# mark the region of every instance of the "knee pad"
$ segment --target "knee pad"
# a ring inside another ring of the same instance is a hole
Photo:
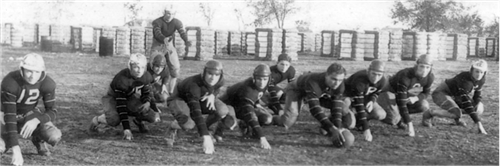
[[[62,137],[62,133],[61,130],[60,130],[53,125],[51,124],[44,124],[40,132],[40,137],[49,144],[53,146],[54,146],[60,141]]]

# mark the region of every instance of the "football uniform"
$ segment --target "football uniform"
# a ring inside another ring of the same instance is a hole
[[[384,76],[375,84],[371,83],[368,76],[368,70],[362,70],[355,73],[348,78],[345,82],[345,93],[346,98],[344,104],[350,103],[350,107],[355,109],[357,125],[359,125],[363,131],[369,128],[368,119],[374,119],[381,120],[385,118],[385,112],[380,106],[377,102],[378,96],[387,82]],[[366,104],[371,101],[373,102],[373,110],[366,110]]]
[[[162,89],[163,84],[164,85],[167,85],[170,77],[168,68],[167,70],[165,67],[164,70],[159,73],[161,74],[156,74],[153,70],[153,66],[152,68],[151,63],[148,63],[147,70],[151,75],[153,79],[152,90],[153,95],[156,102],[165,102],[168,97],[168,91],[167,93],[166,89]]]
[[[160,54],[165,56],[167,61],[167,65],[171,75],[174,79],[178,77],[180,68],[180,64],[178,58],[177,50],[174,48],[172,39],[175,35],[175,31],[179,32],[181,38],[186,42],[188,41],[187,34],[185,30],[181,21],[175,18],[167,22],[163,17],[159,17],[152,22],[153,30],[153,41],[151,51],[152,51],[150,59],[153,59],[155,55]],[[169,43],[166,47],[163,40],[168,37],[171,37]]]
[[[467,71],[468,72],[462,72],[451,79],[447,79],[442,83],[433,91],[432,96],[434,102],[443,109],[446,110],[451,111],[458,108],[463,109],[465,113],[469,114],[473,121],[476,123],[480,121],[478,114],[482,113],[475,110],[484,110],[482,109],[477,109],[477,107],[481,101],[481,91],[486,79],[483,75],[482,79],[477,81],[473,78],[471,73]],[[456,111],[458,112],[453,112],[457,118],[461,118],[461,111]]]
[[[382,92],[378,99],[378,103],[386,110],[387,115],[383,122],[385,122],[394,125],[399,122],[399,119],[402,119],[405,124],[411,122],[409,114],[412,113],[419,113],[425,111],[429,108],[429,104],[426,100],[430,94],[431,90],[430,88],[434,80],[434,76],[431,70],[427,76],[423,78],[416,75],[416,69],[413,67],[410,68],[406,68],[399,71],[393,76],[389,78],[389,83],[385,90],[383,90],[387,92]],[[411,105],[408,97],[417,96],[419,100]]]
[[[134,78],[131,74],[129,68],[122,70],[116,74],[111,83],[107,95],[102,98],[105,112],[107,125],[116,126],[121,123],[124,130],[130,129],[130,126],[128,116],[133,116],[142,121],[154,122],[158,111],[151,92],[151,83],[153,83],[153,78],[147,71],[139,78]],[[146,102],[150,102],[150,109],[144,110],[140,110],[139,107]]]
[[[179,125],[184,129],[190,129],[197,125],[198,133],[202,136],[209,135],[208,128],[209,126],[224,117],[228,114],[228,109],[226,105],[216,97],[218,94],[220,89],[224,84],[224,78],[221,76],[219,81],[213,86],[209,86],[204,80],[202,74],[198,74],[182,80],[177,86],[173,98],[169,103],[169,108],[173,111],[173,115]],[[214,105],[216,110],[213,110],[207,107],[207,100],[201,101],[203,97],[210,95],[215,95]],[[202,115],[203,114],[210,114],[206,122]]]
[[[339,127],[349,125],[342,121],[348,114],[348,112],[344,112],[344,105],[342,98],[345,88],[344,82],[336,89],[332,89],[326,85],[325,80],[326,73],[310,73],[299,76],[295,81],[288,84],[285,90],[286,98],[284,113],[279,121],[275,122],[279,125],[283,125],[289,129],[295,122],[299,114],[299,110],[302,106],[302,102],[304,99],[308,103],[311,115],[321,123],[321,127],[327,131],[328,131],[335,126]],[[324,111],[323,107],[331,110],[331,116],[329,119]]]
[[[268,97],[268,101],[267,101],[269,105],[276,115],[280,111],[275,108],[272,108],[272,106],[277,106],[275,107],[281,108],[279,101],[281,97],[282,96],[278,96],[278,93],[283,91],[283,89],[276,85],[278,84],[285,80],[287,80],[289,84],[291,82],[295,79],[295,75],[296,71],[294,67],[290,66],[285,73],[280,72],[277,67],[277,65],[275,65],[270,67],[271,72],[270,81],[268,89],[269,94],[266,93],[266,97],[267,99]]]
[[[6,75],[2,81],[1,86],[1,111],[5,113],[3,118],[6,125],[1,124],[2,139],[5,140],[7,149],[13,146],[19,145],[18,139],[18,135],[25,123],[34,118],[40,119],[40,124],[32,134],[33,138],[37,137],[42,140],[54,145],[60,140],[62,135],[60,130],[55,127],[52,122],[57,118],[57,111],[55,108],[55,93],[56,83],[44,71],[39,81],[32,85],[26,82],[23,77],[21,70],[16,70]],[[44,107],[43,111],[37,108],[36,107],[40,99],[43,99]]]
[[[243,81],[235,84],[231,86],[227,89],[225,94],[220,97],[221,100],[228,105],[233,107],[237,118],[242,120],[253,129],[255,136],[259,138],[264,136],[262,129],[260,125],[258,116],[260,117],[264,115],[263,119],[272,119],[272,116],[269,114],[258,114],[263,113],[256,108],[260,98],[262,97],[267,88],[261,89],[257,88],[253,82],[253,78],[251,77]]]

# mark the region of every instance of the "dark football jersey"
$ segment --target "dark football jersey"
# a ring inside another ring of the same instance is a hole
[[[159,73],[161,74],[155,74],[153,70],[153,68],[149,62],[147,67],[148,71],[151,75],[155,83],[162,84],[166,84],[170,75],[167,67],[164,68],[162,72]]]
[[[205,104],[200,104],[200,101],[203,96],[211,94],[217,96],[221,87],[224,85],[224,80],[222,75],[216,85],[212,86],[208,86],[205,82],[203,78],[202,74],[198,74],[187,78],[181,81],[177,86],[177,96],[185,101],[188,105],[190,109],[191,113],[191,117],[194,121],[198,127],[199,133],[201,135],[209,135],[207,126],[206,126],[204,118],[202,117],[202,113],[207,113],[210,111],[216,111],[214,110],[209,110]]]
[[[4,118],[6,125],[6,130],[8,134],[7,143],[8,145],[13,146],[18,145],[17,115],[24,115],[33,110],[37,106],[39,99],[43,99],[45,109],[45,113],[37,117],[42,124],[55,119],[57,112],[54,108],[55,104],[55,91],[56,85],[53,79],[52,79],[43,72],[39,81],[33,85],[30,84],[25,81],[20,70],[16,70],[6,75],[2,81],[1,86],[1,109],[5,114]]]
[[[421,89],[421,92],[417,94],[412,94],[418,96],[419,100],[425,100],[429,95],[431,90],[430,88],[434,80],[434,76],[431,70],[427,76],[423,78],[417,76],[415,72],[415,67],[411,68],[406,68],[399,71],[393,76],[389,80],[390,87],[390,91],[396,94],[396,102],[401,115],[404,122],[407,123],[411,122],[407,106],[408,102],[408,97],[409,90],[414,89]]]
[[[368,124],[366,122],[367,118],[367,114],[365,104],[371,101],[375,102],[379,94],[386,83],[385,77],[383,77],[375,84],[371,83],[369,79],[368,72],[367,70],[360,70],[349,77],[345,82],[345,96],[350,97],[354,100],[351,105],[355,108],[358,116],[357,117],[365,131],[368,127]]]
[[[306,100],[309,106],[311,114],[324,125],[327,127],[333,127],[329,125],[334,125],[338,127],[342,126],[342,110],[343,104],[342,97],[345,90],[345,86],[344,81],[335,89],[330,88],[326,85],[325,80],[326,73],[310,73],[299,76],[296,81],[297,85],[294,90],[298,91]],[[326,115],[322,110],[320,106],[326,107],[331,110],[332,120],[333,118],[333,124],[328,120]]]
[[[258,137],[262,137],[263,133],[257,119],[253,118],[255,115],[255,107],[259,100],[263,95],[263,94],[266,89],[259,90],[253,83],[253,79],[251,77],[243,81],[235,84],[229,87],[224,95],[222,95],[220,99],[225,103],[234,107],[235,111],[237,117],[242,119],[253,128],[255,133]]]
[[[288,82],[292,82],[295,78],[296,69],[292,66],[291,65],[285,73],[282,73],[278,70],[277,65],[274,65],[270,67],[271,73],[271,78],[270,85],[276,85],[283,81],[284,79],[288,80]]]
[[[156,108],[154,101],[150,102],[152,99],[151,87],[151,83],[153,83],[153,79],[150,73],[146,72],[139,78],[135,78],[131,75],[130,70],[126,68],[117,73],[113,79],[110,85],[110,89],[108,92],[108,94],[114,97],[116,101],[116,108],[119,113],[122,124],[124,130],[130,128],[128,117],[127,98],[135,94],[136,93],[141,94],[140,100],[144,103],[149,101],[151,108]]]

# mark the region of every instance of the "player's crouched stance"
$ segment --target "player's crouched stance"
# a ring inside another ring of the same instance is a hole
[[[450,79],[448,79],[443,82],[433,91],[432,96],[434,102],[443,109],[429,110],[423,113],[422,124],[425,126],[432,127],[432,117],[436,116],[439,117],[444,117],[454,119],[457,125],[465,126],[465,122],[460,121],[462,114],[462,110],[472,118],[472,119],[477,125],[479,133],[483,134],[487,134],[481,123],[479,116],[484,112],[484,107],[481,101],[481,90],[485,82],[485,77],[487,70],[487,62],[483,60],[477,60],[471,66],[470,71],[463,72]],[[474,89],[474,94],[471,100],[469,95],[472,91]]]
[[[90,132],[100,132],[101,128],[107,126],[118,126],[121,122],[123,129],[124,139],[132,140],[133,136],[130,129],[129,116],[136,117],[132,120],[139,128],[140,132],[144,133],[150,131],[142,121],[146,121],[151,123],[160,121],[159,111],[152,97],[151,86],[153,79],[151,75],[147,71],[146,73],[147,60],[145,56],[141,54],[131,54],[128,64],[128,68],[122,70],[117,74],[116,74],[111,83],[107,94],[102,99],[104,113],[102,115],[96,116],[92,119],[90,127]]]
[[[224,125],[234,128],[236,124],[234,118],[225,118],[229,111],[226,105],[216,97],[224,83],[223,74],[223,66],[219,61],[211,60],[206,63],[202,74],[198,74],[185,79],[178,84],[171,99],[169,99],[169,107],[175,119],[170,125],[169,138],[167,140],[172,145],[176,135],[176,131],[181,128],[185,130],[192,129],[196,125],[198,132],[203,137],[203,151],[207,154],[211,154],[215,152],[213,140],[208,130],[208,127],[217,122],[223,119],[219,126]],[[205,121],[204,117],[201,114],[210,114]]]
[[[414,127],[409,114],[419,113],[426,111],[430,108],[426,99],[430,94],[431,90],[430,88],[434,80],[434,75],[432,72],[433,59],[430,55],[424,54],[419,56],[414,67],[402,69],[393,76],[389,78],[389,83],[385,92],[381,93],[378,99],[378,103],[383,107],[387,114],[383,122],[393,125],[397,124],[400,129],[405,129],[407,124],[407,130],[408,136],[413,137],[415,136]]]
[[[370,64],[367,70],[361,70],[355,73],[348,78],[345,82],[346,87],[345,92],[346,97],[344,101],[344,105],[348,106],[348,111],[354,112],[356,119],[356,123],[357,129],[360,129],[362,131],[366,141],[372,141],[373,137],[369,128],[369,120],[382,120],[386,117],[386,113],[384,109],[377,103],[377,99],[382,89],[386,84],[387,81],[384,76],[385,68],[385,63],[379,60],[373,60]]]
[[[294,81],[288,84],[285,90],[286,95],[284,113],[283,115],[273,117],[273,123],[280,126],[284,126],[288,130],[296,121],[298,117],[302,102],[305,99],[309,106],[311,115],[320,122],[322,128],[331,139],[334,146],[339,147],[347,147],[352,145],[354,141],[354,137],[347,128],[347,126],[354,126],[355,120],[353,115],[346,108],[342,100],[342,96],[345,87],[344,82],[346,71],[344,67],[338,63],[334,63],[329,66],[326,72],[305,74],[300,76]],[[331,116],[327,117],[324,111],[327,109],[331,110]]]
[[[255,138],[259,139],[261,148],[266,149],[271,149],[271,147],[263,133],[262,128],[259,123],[259,119],[265,121],[260,123],[267,124],[271,123],[272,115],[259,105],[259,101],[268,87],[271,72],[269,66],[263,64],[259,64],[253,71],[253,76],[241,82],[235,84],[228,88],[225,94],[220,97],[222,101],[230,106],[229,108],[233,108],[237,118],[242,120],[239,127],[243,130],[247,130]]]
[[[22,155],[18,140],[18,132],[24,138],[32,137],[32,141],[40,155],[50,155],[45,143],[55,146],[60,141],[62,134],[60,130],[51,122],[55,120],[58,111],[54,108],[55,104],[55,91],[56,85],[54,81],[46,74],[44,61],[41,55],[32,53],[25,56],[20,63],[20,70],[13,71],[6,75],[1,84],[1,100],[0,127],[1,134],[0,145],[0,153],[12,148],[13,154],[11,163],[14,165],[22,165],[24,161]],[[40,98],[43,98],[45,109],[44,112],[36,107]]]

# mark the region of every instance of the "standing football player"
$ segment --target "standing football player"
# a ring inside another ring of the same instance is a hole
[[[148,127],[142,122],[145,121],[152,123],[160,121],[159,112],[152,97],[151,86],[153,79],[151,75],[146,71],[147,63],[147,58],[142,54],[131,54],[128,64],[128,68],[122,70],[114,76],[107,93],[102,99],[104,113],[98,116],[93,117],[90,127],[90,132],[99,132],[102,127],[109,126],[118,126],[121,122],[123,129],[124,139],[128,140],[132,140],[133,138],[129,122],[129,116],[136,117],[132,120],[138,127],[140,132],[145,133],[149,132]]]
[[[481,100],[481,91],[486,79],[485,76],[488,69],[487,62],[484,60],[478,60],[473,62],[469,71],[464,71],[452,78],[444,81],[433,91],[432,96],[434,103],[443,109],[430,110],[423,112],[422,124],[425,126],[432,127],[432,119],[434,116],[454,119],[457,125],[465,126],[466,122],[460,121],[462,114],[462,110],[469,115],[477,126],[479,133],[483,134],[487,134],[482,124],[479,116],[484,112],[484,106]],[[470,94],[474,91],[472,98],[471,98]]]
[[[57,116],[57,111],[55,108],[55,92],[56,84],[52,78],[47,75],[44,60],[40,54],[31,53],[24,56],[20,64],[20,69],[9,73],[4,78],[1,83],[1,108],[2,116],[0,116],[0,125],[1,137],[0,142],[6,142],[0,148],[1,153],[10,148],[13,150],[11,164],[18,166],[23,164],[24,161],[19,144],[18,138],[18,134],[25,139],[31,137],[32,141],[40,155],[51,155],[47,147],[46,143],[55,146],[61,139],[62,133],[53,123]],[[43,98],[44,111],[36,107],[40,98]]]
[[[372,141],[373,137],[369,128],[369,120],[373,119],[378,120],[382,120],[385,118],[386,114],[385,110],[377,103],[377,99],[383,87],[386,85],[387,81],[384,76],[385,68],[385,63],[379,60],[373,60],[370,64],[367,70],[361,70],[355,73],[348,78],[345,82],[345,97],[344,103],[346,106],[350,106],[347,111],[351,111],[351,109],[355,109],[356,122],[356,126],[363,131],[363,134],[366,141]]]
[[[430,88],[434,80],[434,76],[432,72],[432,67],[433,59],[429,54],[424,54],[419,56],[414,67],[402,69],[393,76],[389,78],[389,83],[386,91],[380,94],[378,101],[379,105],[383,107],[387,114],[383,122],[393,125],[397,123],[398,127],[402,129],[408,129],[408,136],[413,137],[415,136],[414,127],[409,114],[419,113],[429,110],[429,104],[426,99],[430,94],[431,90]],[[401,117],[397,115],[398,111]]]
[[[338,63],[334,63],[329,66],[325,72],[317,73],[310,73],[299,76],[296,80],[288,84],[286,88],[286,95],[284,113],[283,115],[273,117],[273,123],[280,126],[284,126],[287,131],[297,120],[302,103],[304,99],[308,104],[312,116],[319,121],[321,127],[331,139],[332,143],[338,147],[343,147],[345,142],[348,147],[351,140],[346,141],[343,134],[345,130],[348,132],[347,126],[353,126],[354,119],[348,118],[353,116],[348,114],[351,113],[344,108],[345,106],[342,100],[342,96],[345,88],[344,82],[346,71],[344,67]],[[331,113],[329,118],[325,113],[325,109],[330,109]]]
[[[295,78],[296,69],[291,65],[292,59],[288,54],[279,54],[277,64],[270,67],[271,73],[271,78],[268,89],[268,93],[265,94],[265,98],[269,98],[268,99],[267,107],[273,111],[275,115],[279,115],[279,111],[283,110],[281,104],[285,97],[284,92],[282,88],[277,85],[285,80],[287,80],[290,84]]]
[[[253,76],[241,82],[235,84],[231,86],[227,89],[225,94],[220,97],[223,102],[234,108],[236,118],[242,120],[240,128],[244,128],[251,133],[256,138],[260,140],[260,147],[264,149],[271,149],[271,147],[263,133],[261,125],[259,123],[259,119],[268,119],[265,123],[269,124],[272,119],[272,115],[268,113],[264,114],[260,110],[258,103],[261,98],[268,87],[269,82],[271,73],[269,66],[263,64],[259,64],[253,71]],[[216,136],[221,137],[222,131]]]
[[[180,64],[178,58],[177,50],[174,48],[173,41],[175,34],[175,30],[179,33],[181,38],[184,40],[186,47],[192,46],[190,41],[189,41],[185,30],[182,23],[179,19],[173,17],[173,10],[168,8],[164,10],[163,15],[152,22],[153,30],[153,40],[150,59],[153,59],[157,54],[164,55],[166,58],[171,78],[169,81],[168,93],[172,94],[176,86],[178,75],[179,77]]]
[[[155,56],[154,57],[151,63],[148,63],[148,67],[147,68],[148,72],[152,75],[154,82],[152,85],[152,91],[155,101],[159,103],[165,103],[170,94],[168,91],[168,85],[170,77],[169,72],[170,71],[165,68],[167,63],[166,62],[165,56],[159,54]]]
[[[203,150],[205,154],[214,154],[214,144],[212,138],[209,133],[208,127],[222,119],[229,120],[232,118],[225,118],[228,113],[228,108],[222,101],[217,98],[220,88],[224,85],[223,70],[222,64],[219,61],[211,60],[206,63],[202,73],[186,78],[178,84],[172,100],[169,99],[169,107],[175,119],[175,120],[171,125],[169,130],[171,139],[169,144],[173,144],[176,131],[182,127],[183,130],[192,129],[196,125],[198,132],[203,139]],[[235,126],[235,122],[234,120],[225,124],[228,126]],[[209,114],[206,121],[201,114]]]

